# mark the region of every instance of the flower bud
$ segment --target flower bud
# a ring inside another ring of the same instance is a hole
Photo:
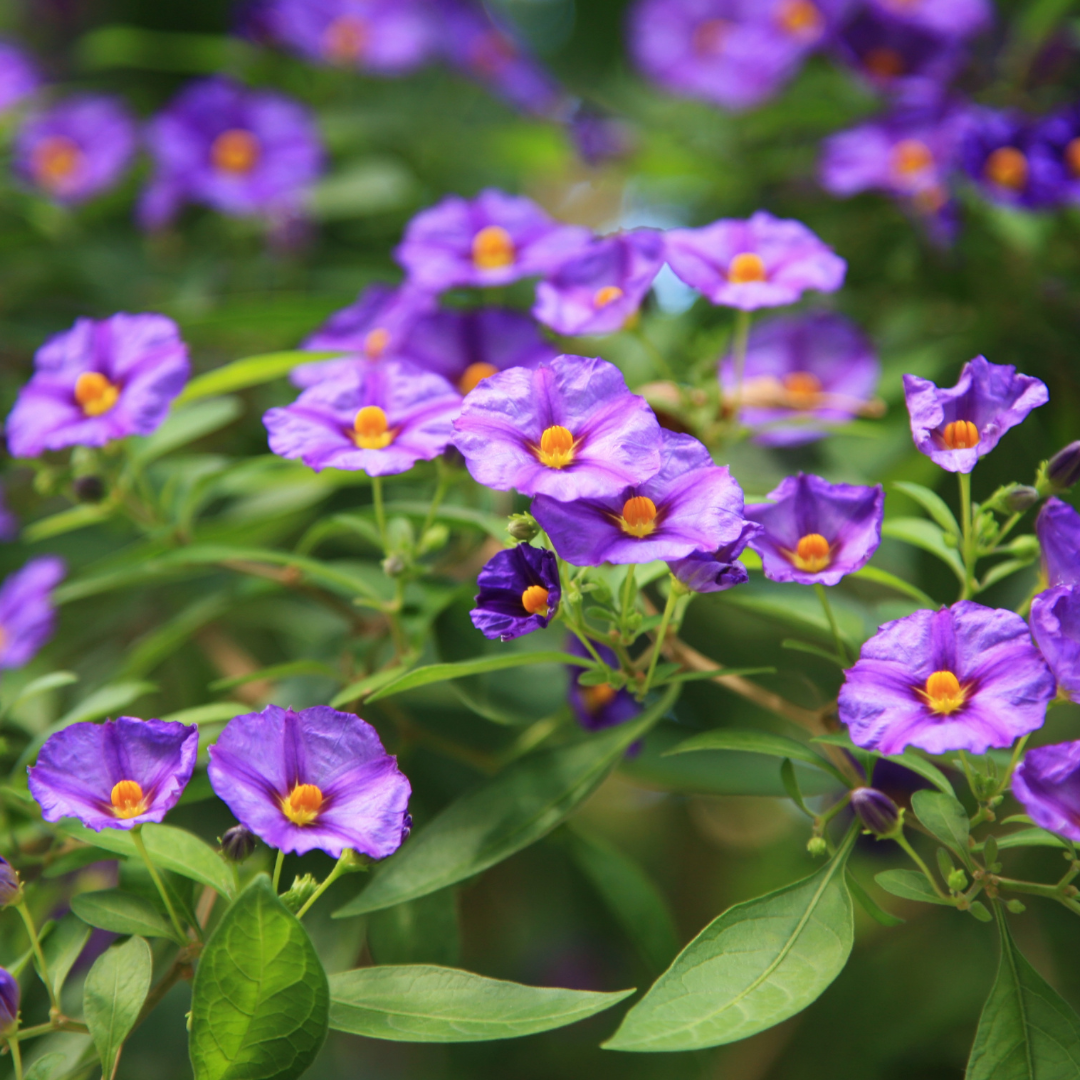
[[[0,857],[0,908],[6,907],[21,898],[21,884],[18,874],[6,860]]]
[[[0,1036],[9,1032],[17,1025],[21,993],[18,981],[6,970],[0,967]]]
[[[963,892],[968,887],[968,879],[963,869],[959,868],[954,868],[947,877],[946,883],[952,892]]]
[[[238,825],[227,830],[219,840],[222,855],[228,860],[235,863],[241,863],[247,860],[254,851],[257,844],[256,836],[243,825]]]
[[[402,843],[408,838],[412,830],[413,824],[413,819],[411,814],[407,813],[404,816],[402,827],[402,835],[401,837]]]
[[[528,542],[535,538],[540,532],[540,527],[530,513],[512,514],[507,527],[507,532],[516,542]]]
[[[74,494],[77,500],[84,503],[100,503],[104,498],[106,493],[104,483],[100,477],[95,475],[84,475],[76,478],[73,483]]]
[[[812,836],[807,843],[807,850],[812,857],[819,857],[827,853],[827,844],[824,838],[820,836]]]
[[[1035,487],[1024,485],[1014,485],[1008,490],[1003,499],[1004,506],[1011,513],[1022,513],[1037,503],[1040,497],[1039,491]]]
[[[1050,460],[1047,467],[1047,475],[1051,488],[1055,492],[1061,492],[1070,488],[1080,480],[1080,441],[1074,441],[1056,453]]]
[[[285,906],[294,914],[302,908],[315,893],[319,886],[317,879],[311,874],[295,877],[292,885],[285,893],[281,894],[280,899]]]
[[[887,836],[895,831],[900,821],[900,811],[894,801],[885,793],[870,787],[858,787],[852,793],[851,800],[852,806],[863,825],[877,836]]]

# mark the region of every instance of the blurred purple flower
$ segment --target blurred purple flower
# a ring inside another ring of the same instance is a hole
[[[1050,497],[1037,515],[1035,530],[1041,549],[1043,571],[1050,587],[1065,585],[1080,585],[1080,512],[1057,497]]]
[[[30,114],[18,129],[14,146],[14,170],[22,180],[57,202],[75,205],[112,188],[130,167],[137,145],[136,125],[126,107],[115,98],[99,95],[76,95],[44,111]]]
[[[22,888],[19,875],[6,859],[0,856],[0,908],[5,908],[20,897]]]
[[[51,593],[67,573],[64,560],[55,556],[40,556],[30,560],[24,567],[8,576],[0,587],[0,669],[13,669],[25,666],[52,636],[55,628],[55,609]]]
[[[633,131],[626,122],[583,103],[577,107],[568,123],[568,129],[579,156],[588,166],[595,167],[629,156],[633,152],[636,142]]]
[[[475,598],[476,607],[469,613],[474,626],[490,639],[508,641],[538,629],[546,628],[557,612],[561,594],[558,564],[555,555],[550,551],[524,543],[498,552],[485,564],[478,577],[479,592]]]
[[[41,76],[35,64],[21,48],[4,41],[0,41],[0,112],[8,110],[35,92],[41,84]]]
[[[786,305],[796,302],[808,288],[832,293],[842,286],[847,263],[799,221],[778,219],[764,211],[758,211],[749,220],[723,219],[698,229],[674,229],[665,234],[666,258],[672,270],[682,281],[700,291],[711,303],[747,310]]]
[[[49,339],[35,354],[35,373],[20,392],[6,425],[8,447],[13,457],[36,457],[44,451],[79,445],[98,447],[129,435],[149,435],[163,423],[172,401],[183,388],[190,374],[187,349],[173,320],[159,314],[120,314],[104,320],[78,319],[71,329]]]
[[[346,848],[381,860],[394,852],[401,845],[411,788],[393,756],[387,755],[375,729],[359,717],[319,705],[296,712],[270,704],[260,712],[240,715],[230,721],[210,749],[209,779],[214,790],[241,823],[272,847],[301,855],[319,849],[338,859]]]
[[[960,749],[982,755],[989,747],[1002,748],[1043,725],[1047,706],[1054,695],[1054,678],[1032,642],[1026,622],[1013,612],[962,601],[947,609],[917,611],[911,616],[885,623],[862,648],[860,659],[848,672],[839,696],[839,715],[856,745],[890,756],[912,744],[934,755]]]
[[[1080,740],[1044,746],[1028,750],[1012,776],[1012,791],[1027,813],[1038,826],[1080,843]]]
[[[1055,206],[1065,195],[1065,178],[1053,147],[1044,139],[1045,127],[1018,114],[980,108],[968,110],[960,147],[960,155],[964,169],[987,197],[996,202],[1033,209]]]
[[[18,980],[5,969],[0,966],[0,1036],[5,1035],[17,1025],[21,999],[21,992]]]
[[[982,355],[965,364],[955,388],[941,389],[928,380],[909,374],[904,375],[904,388],[913,440],[918,450],[931,458],[936,464],[950,472],[971,473],[980,457],[993,450],[1005,432],[1023,421],[1032,410],[1046,403],[1049,397],[1047,387],[1036,378],[1017,374],[1014,366],[990,364]]]
[[[669,563],[669,569],[682,584],[693,591],[700,593],[718,592],[748,582],[748,569],[737,559],[750,540],[763,531],[762,526],[745,520],[739,534],[734,540],[721,546],[714,552],[694,552],[683,558]]]
[[[0,542],[9,542],[14,540],[18,537],[20,529],[20,523],[18,518],[8,506],[5,489],[0,484]]]
[[[993,22],[993,11],[989,0],[867,0],[870,8],[940,36],[962,38],[970,36],[988,27]]]
[[[75,723],[49,737],[39,752],[36,764],[28,769],[30,792],[41,808],[43,818],[51,823],[72,816],[97,833],[104,828],[130,829],[148,822],[160,822],[179,799],[191,777],[198,750],[198,727],[175,722],[122,716],[104,723]]]
[[[569,682],[567,695],[569,703],[579,724],[587,730],[594,731],[620,724],[632,719],[641,712],[642,707],[628,690],[616,688],[607,683],[591,686],[578,683],[582,668],[568,665]],[[567,635],[565,652],[591,660],[591,656],[576,635]],[[602,661],[616,672],[621,667],[614,651],[598,643],[595,648]]]
[[[1064,692],[1070,700],[1080,701],[1080,586],[1069,585],[1051,588],[1036,595],[1031,604],[1030,623],[1033,636],[1057,681],[1059,690]]]
[[[1080,105],[1072,105],[1049,116],[1038,123],[1035,132],[1035,140],[1041,151],[1057,169],[1057,175],[1049,186],[1055,188],[1060,198],[1073,203],[1080,203]]]

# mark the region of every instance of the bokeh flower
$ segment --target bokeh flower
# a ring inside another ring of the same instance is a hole
[[[868,0],[869,6],[893,17],[945,37],[967,37],[989,26],[992,21],[992,8],[988,0]]]
[[[243,714],[230,721],[210,749],[209,778],[214,790],[241,823],[272,847],[298,854],[320,849],[336,858],[347,848],[379,860],[391,854],[401,845],[411,787],[392,756],[385,751],[373,726],[356,716],[319,705],[296,712],[270,704],[260,712]]]
[[[174,322],[161,314],[119,314],[100,321],[82,318],[69,330],[50,338],[36,353],[34,374],[20,392],[6,424],[7,445],[13,457],[35,457],[45,451],[80,445],[96,447],[130,435],[149,435],[163,423],[172,401],[184,387],[190,373],[187,349]]]
[[[980,355],[964,365],[956,386],[943,390],[927,379],[908,374],[904,375],[904,389],[913,439],[917,448],[949,472],[971,473],[980,458],[994,449],[1006,431],[1022,422],[1033,409],[1046,403],[1049,397],[1047,387],[1038,379],[1017,373],[1012,365],[994,365]]]
[[[738,558],[751,539],[762,531],[762,526],[745,520],[737,538],[711,552],[693,552],[687,556],[669,563],[669,568],[682,585],[698,593],[718,592],[748,582],[748,571]]]
[[[22,888],[21,882],[18,874],[8,861],[0,856],[0,908],[4,908],[21,896]]]
[[[1036,138],[1042,161],[1048,160],[1056,169],[1056,174],[1048,181],[1062,202],[1080,203],[1080,104],[1073,104],[1046,117],[1037,123]]]
[[[1030,624],[1033,637],[1055,677],[1060,692],[1064,692],[1071,700],[1080,701],[1080,586],[1070,585],[1051,588],[1036,595],[1031,603]]]
[[[1055,496],[1047,499],[1036,519],[1035,530],[1041,548],[1042,570],[1050,587],[1065,585],[1080,585],[1080,512]]]
[[[198,727],[175,722],[122,716],[102,723],[76,723],[50,736],[39,752],[36,764],[28,769],[30,792],[40,806],[45,820],[51,822],[72,816],[94,831],[110,828],[128,830],[148,822],[160,822],[179,799],[192,774],[198,750]]]
[[[475,599],[476,607],[469,613],[473,623],[488,639],[507,641],[538,629],[545,628],[556,615],[561,595],[558,562],[551,551],[524,543],[496,553],[485,565],[478,575],[479,592]]]
[[[1080,740],[1038,747],[1027,751],[1012,777],[1012,791],[1027,813],[1038,826],[1080,843]]]
[[[24,567],[8,576],[0,587],[0,669],[13,669],[25,666],[52,636],[55,628],[55,610],[51,593],[66,574],[66,565],[61,558],[54,556],[40,556],[30,560]]]
[[[466,397],[455,425],[454,445],[460,450],[474,479],[496,490],[515,489],[525,495],[545,494],[561,501],[612,496],[655,475],[661,465],[661,432],[655,416],[643,398],[630,393],[620,370],[602,359],[562,355],[533,369],[512,368],[485,379]]]
[[[0,112],[5,112],[34,93],[41,85],[41,76],[36,66],[23,50],[6,41],[0,41]]]
[[[610,684],[582,685],[578,681],[583,671],[580,667],[568,665],[569,684],[567,694],[569,703],[579,724],[587,730],[594,731],[620,724],[632,719],[641,712],[642,706],[626,688],[618,689]],[[591,656],[579,639],[574,635],[568,635],[566,642],[566,652],[591,660]],[[612,650],[602,645],[593,645],[601,660],[614,671],[619,669],[619,661]]]
[[[1013,612],[964,601],[937,611],[924,610],[885,624],[863,645],[860,658],[848,672],[839,696],[839,715],[856,745],[890,756],[912,744],[934,755],[961,749],[982,755],[988,748],[1003,748],[1041,726],[1054,691],[1054,677],[1032,643],[1026,622]]]
[[[4,1035],[16,1027],[18,1022],[21,994],[20,986],[16,978],[4,968],[0,967],[0,1036]]]
[[[1064,194],[1062,170],[1053,149],[1044,139],[1042,126],[1017,113],[980,108],[968,110],[960,148],[960,158],[965,170],[987,198],[995,202],[1032,209],[1046,208],[1057,204]]]
[[[832,484],[819,477],[801,473],[784,479],[767,497],[771,502],[746,506],[745,517],[763,526],[763,531],[750,539],[749,546],[761,556],[765,576],[774,581],[832,585],[866,565],[880,544],[884,507],[884,489],[880,486]]]

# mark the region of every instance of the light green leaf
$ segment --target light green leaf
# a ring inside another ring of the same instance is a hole
[[[949,796],[954,796],[954,791],[947,777],[933,764],[918,754],[912,747],[907,747],[902,754],[887,755],[885,759],[902,766],[916,773],[929,781],[942,792]]]
[[[69,972],[85,946],[92,929],[74,914],[69,912],[56,925],[43,945],[43,952],[48,969],[49,981],[58,1000]]]
[[[823,992],[845,966],[853,944],[853,910],[844,878],[845,864],[856,834],[853,828],[838,853],[814,875],[768,895],[733,906],[706,927],[681,953],[669,969],[630,1011],[604,1048],[638,1052],[694,1050],[741,1040],[773,1026],[803,1010]]]
[[[849,867],[846,872],[847,884],[852,896],[867,913],[881,925],[889,927],[903,924],[906,921],[883,910],[857,880]]]
[[[916,586],[893,574],[873,566],[866,566],[848,576],[855,578],[871,581],[890,588],[909,597],[925,607],[934,610],[939,606],[931,597]]]
[[[1022,847],[1037,846],[1055,847],[1066,849],[1068,846],[1064,840],[1048,830],[1037,827],[1033,827],[1004,835],[1000,835],[995,838],[999,850]],[[973,849],[977,852],[983,850],[983,843],[977,843]]]
[[[277,898],[266,875],[259,875],[250,883],[224,915],[207,944],[198,966],[193,984],[189,1047],[195,1080],[294,1080],[312,1064],[326,1036],[330,993],[326,976],[305,929]]]
[[[822,769],[843,782],[843,777],[835,767],[809,747],[788,737],[761,730],[718,728],[697,735],[681,743],[672,750],[666,751],[668,755],[705,750],[723,750],[759,753],[781,758],[792,758]]]
[[[156,432],[144,439],[132,439],[131,457],[136,467],[141,468],[180,447],[184,446],[226,426],[239,417],[243,410],[242,402],[237,397],[219,397],[191,406],[175,408]]]
[[[35,1060],[27,1069],[24,1075],[24,1080],[56,1080],[61,1074],[61,1070],[67,1061],[67,1056],[63,1053],[54,1051],[45,1054]]]
[[[880,872],[874,877],[877,884],[886,891],[893,895],[906,899],[948,906],[954,906],[950,901],[939,896],[921,872],[910,870],[899,869]]]
[[[920,822],[939,840],[961,856],[966,862],[969,858],[969,819],[965,809],[954,796],[940,791],[924,790],[914,792],[911,800],[913,809]]]
[[[93,721],[115,714],[142,696],[157,689],[155,684],[143,681],[113,683],[95,691],[58,720],[49,731],[57,731],[79,722]]]
[[[152,957],[150,947],[144,939],[135,935],[123,943],[110,947],[95,961],[85,980],[83,997],[84,1015],[100,1059],[103,1077],[111,1080],[122,1045],[134,1026],[150,988],[152,973]]]
[[[80,66],[90,70],[98,70],[119,67],[145,68],[154,71],[213,74],[224,70],[235,71],[246,68],[258,58],[253,46],[236,37],[219,34],[156,31],[131,26],[114,25],[100,27],[89,32],[76,43],[76,53]]]
[[[952,512],[943,499],[933,491],[921,485],[909,482],[895,482],[891,486],[907,495],[919,504],[944,531],[958,538],[961,534],[961,529]]]
[[[488,978],[457,969],[425,965],[367,967],[334,975],[330,980],[331,995],[330,1026],[335,1030],[394,1041],[448,1043],[482,1041],[519,1037],[562,1027],[601,1012],[634,992],[630,990],[608,993],[536,987]]]
[[[25,527],[22,532],[22,539],[28,543],[35,543],[102,522],[112,516],[116,508],[110,500],[95,504],[87,503],[78,505],[41,519]]]
[[[882,525],[882,535],[913,545],[934,555],[951,568],[961,583],[965,582],[965,572],[962,561],[957,550],[946,545],[943,532],[939,526],[925,519],[901,517],[888,519]]]
[[[285,376],[294,368],[305,363],[334,359],[341,356],[342,352],[324,352],[296,350],[259,355],[235,361],[192,379],[174,403],[174,408],[202,398],[211,397],[257,386]]]
[[[75,894],[71,901],[72,910],[88,925],[119,934],[174,938],[176,934],[162,914],[144,897],[117,889],[108,889]]]
[[[55,689],[78,682],[79,677],[75,673],[67,671],[57,671],[45,675],[31,681],[21,690],[5,711],[14,710],[29,700]]]

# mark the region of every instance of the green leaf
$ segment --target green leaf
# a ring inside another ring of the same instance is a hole
[[[174,938],[175,932],[166,920],[148,900],[141,896],[117,889],[108,889],[76,894],[71,901],[72,910],[88,925],[119,934]]]
[[[479,788],[458,799],[410,838],[409,842],[383,864],[360,896],[333,914],[337,918],[363,914],[422,896],[470,878],[542,838],[568,816],[603,780],[631,744],[643,735],[673,704],[679,692],[674,687],[636,719],[569,745],[524,756]]]
[[[921,872],[903,869],[882,871],[875,876],[876,883],[886,891],[893,895],[906,899],[954,907],[950,901],[939,896]]]
[[[791,759],[785,757],[780,763],[780,775],[785,791],[789,797],[803,813],[812,818],[816,816],[806,805],[797,779]]]
[[[60,1052],[54,1051],[45,1054],[35,1060],[24,1073],[24,1080],[54,1080],[61,1075],[61,1069],[67,1062],[67,1055]]]
[[[80,66],[91,71],[119,67],[145,68],[154,71],[212,74],[224,70],[235,71],[245,69],[255,60],[254,46],[237,38],[219,34],[145,30],[134,26],[114,25],[94,29],[78,40],[75,47]]]
[[[330,980],[331,995],[330,1026],[335,1030],[394,1041],[446,1043],[484,1041],[520,1037],[565,1026],[606,1010],[635,991],[630,990],[608,993],[537,987],[488,978],[458,969],[424,965],[366,967],[333,975]]]
[[[1076,1080],[1080,1075],[1080,1018],[1034,969],[1017,949],[1000,908],[994,905],[1000,932],[1001,955],[997,975],[981,1015],[965,1076],[966,1080]]]
[[[668,751],[668,755],[704,750],[723,750],[753,752],[781,758],[792,758],[824,770],[843,782],[843,777],[835,767],[809,747],[793,739],[766,731],[741,729],[717,728],[700,734],[689,739]]]
[[[924,790],[914,792],[911,800],[913,809],[920,822],[939,840],[958,854],[967,862],[969,858],[969,819],[966,811],[960,802],[953,796],[940,791]]]
[[[294,368],[305,363],[334,359],[342,356],[341,352],[322,352],[297,350],[259,355],[235,361],[192,379],[174,403],[174,408],[202,398],[215,396],[263,384],[285,376]]]
[[[976,591],[980,592],[1029,566],[1035,560],[1031,559],[1014,559],[1001,562],[992,567],[978,583]]]
[[[67,671],[56,671],[34,679],[19,691],[16,697],[4,711],[8,712],[17,708],[29,700],[55,689],[77,682],[79,678],[75,673]]]
[[[881,925],[888,927],[904,924],[905,920],[889,913],[882,909],[862,886],[848,868],[846,872],[846,878],[849,889],[853,897],[870,916]]]
[[[934,610],[939,606],[931,597],[916,586],[893,574],[873,566],[866,566],[848,576],[870,581],[890,588],[909,597],[925,607]]]
[[[1067,849],[1068,845],[1064,840],[1048,830],[1037,827],[1024,829],[1005,835],[1000,835],[995,838],[999,850],[1022,847],[1037,846],[1055,847]],[[977,852],[983,850],[985,844],[977,843],[973,850]]]
[[[160,428],[146,439],[132,439],[131,457],[137,467],[143,467],[178,448],[186,445],[226,426],[239,417],[243,410],[242,402],[237,397],[218,397],[192,406],[174,408]]]
[[[371,914],[367,920],[367,942],[374,962],[379,965],[408,964],[432,964],[455,966],[460,960],[460,930],[458,922],[456,890],[451,887]]]
[[[929,781],[945,794],[951,797],[955,794],[947,777],[931,762],[922,757],[913,748],[909,747],[902,754],[888,755],[885,759],[902,766],[916,773]]]
[[[57,923],[42,947],[48,970],[49,980],[55,995],[58,999],[69,972],[85,946],[92,929],[74,914],[70,912]]]
[[[116,509],[114,504],[108,501],[95,504],[80,504],[38,520],[23,528],[21,539],[28,543],[35,543],[102,522],[112,516]]]
[[[333,679],[340,682],[339,674],[329,665],[313,659],[298,659],[229,678],[219,679],[209,684],[208,689],[213,692],[227,691],[254,681],[275,680],[300,675],[315,675]]]
[[[495,539],[504,542],[508,539],[506,528],[508,519],[489,514],[470,508],[443,503],[435,514],[434,520],[470,527],[486,533]],[[403,514],[418,518],[422,521],[426,520],[430,509],[430,504],[425,502],[393,501],[387,503],[385,509],[387,514]]]
[[[812,655],[838,666],[843,667],[843,663],[835,653],[815,645],[794,639],[785,639],[780,642],[782,648],[801,652]]]
[[[961,583],[965,582],[965,572],[962,561],[957,550],[946,545],[943,532],[938,525],[920,518],[901,517],[888,519],[882,525],[882,535],[916,546],[934,555],[951,568]]]
[[[933,491],[921,485],[909,482],[894,482],[891,487],[904,493],[918,503],[945,532],[950,533],[956,537],[960,537],[961,529],[952,512],[943,499]]]
[[[824,991],[845,966],[853,944],[853,915],[851,899],[844,880],[844,868],[856,834],[853,828],[838,853],[814,875],[760,898],[733,906],[711,923],[683,950],[669,969],[630,1011],[604,1048],[638,1052],[694,1050],[734,1042],[770,1028],[807,1007]]]
[[[94,963],[86,977],[83,995],[84,1017],[98,1052],[104,1079],[111,1080],[122,1045],[134,1026],[150,988],[152,972],[152,957],[150,947],[142,937],[134,936],[123,943],[109,947]]]
[[[277,898],[266,875],[259,875],[249,884],[222,918],[202,953],[193,984],[190,1032],[190,1053],[195,1080],[291,1080],[301,1075],[313,1062],[326,1036],[330,993],[326,976],[304,928]]]
[[[374,673],[348,685],[331,700],[330,704],[331,708],[339,708],[344,705],[361,698],[378,689],[394,682],[410,669],[408,663],[397,665]]]

